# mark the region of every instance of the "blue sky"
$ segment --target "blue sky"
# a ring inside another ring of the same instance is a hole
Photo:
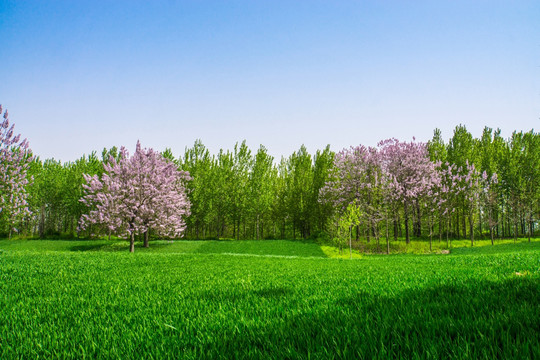
[[[39,157],[73,160],[94,150],[123,145],[133,150],[138,138],[145,147],[171,148],[177,157],[198,138],[213,152],[232,148],[235,142],[245,139],[253,150],[263,143],[274,156],[289,155],[304,143],[311,153],[329,144],[335,150],[358,144],[373,145],[385,138],[429,140],[437,126],[448,140],[455,126],[462,123],[477,137],[485,126],[500,128],[506,138],[514,130],[538,130],[540,111],[540,1],[121,1],[0,1],[0,102],[8,109],[17,131],[29,139],[31,147]]]

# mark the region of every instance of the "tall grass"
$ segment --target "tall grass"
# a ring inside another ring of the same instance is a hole
[[[123,247],[108,242],[52,241],[0,242],[0,358],[311,358],[470,358],[531,359],[540,358],[540,242],[458,249],[447,255],[371,255],[353,261],[325,258],[325,253],[316,244],[281,242],[247,242],[243,248],[228,242],[159,242],[129,255]],[[269,247],[257,254],[252,248],[258,244]],[[295,252],[297,257],[284,257]]]

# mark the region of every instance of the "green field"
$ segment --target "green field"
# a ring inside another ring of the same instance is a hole
[[[540,359],[540,242],[453,248],[450,254],[366,255],[354,260],[327,258],[338,253],[311,242],[275,241],[152,241],[150,249],[137,248],[134,254],[127,253],[127,243],[120,241],[72,241],[0,240],[0,359],[25,358],[263,358],[431,358]]]

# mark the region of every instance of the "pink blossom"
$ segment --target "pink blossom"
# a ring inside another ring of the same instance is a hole
[[[9,220],[11,228],[14,228],[15,223],[31,213],[28,208],[26,186],[34,179],[26,177],[29,164],[32,160],[31,152],[25,139],[20,143],[20,134],[13,137],[14,131],[14,124],[9,128],[9,120],[8,111],[6,110],[3,115],[3,120],[0,124],[0,185],[0,213],[3,213]],[[2,107],[0,104],[0,115],[2,111]]]
[[[87,183],[84,187],[86,195],[80,200],[92,208],[89,213],[80,218],[80,229],[86,228],[88,223],[100,223],[120,235],[131,235],[143,233],[149,230],[161,235],[179,237],[185,229],[185,217],[189,215],[190,204],[186,193],[185,182],[190,180],[189,174],[178,170],[176,165],[152,149],[143,149],[138,141],[135,153],[131,158],[125,148],[120,148],[120,160],[118,161],[111,157],[108,163],[104,164],[105,172],[100,180],[97,176],[84,176]]]

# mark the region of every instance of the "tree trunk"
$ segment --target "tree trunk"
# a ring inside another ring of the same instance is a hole
[[[456,211],[456,222],[455,224],[456,234],[454,234],[458,240],[460,237],[460,220],[459,211],[460,210]]]
[[[390,252],[389,239],[389,232],[388,219],[386,219],[386,240],[387,250],[387,254],[391,253]]]
[[[439,215],[438,229],[439,235],[439,243],[441,243],[442,239],[442,218],[440,214]]]
[[[350,226],[349,231],[349,237],[350,253],[350,258],[352,261],[352,226]]]
[[[241,229],[240,219],[236,220],[236,239],[239,240],[240,240],[240,227]]]
[[[502,214],[501,215],[501,219],[500,223],[501,227],[501,234],[500,238],[505,238],[506,234],[506,230],[505,229],[506,225],[504,213]]]
[[[410,243],[409,226],[409,219],[408,208],[406,204],[405,204],[404,208],[405,228],[406,244],[408,244]]]
[[[257,214],[256,227],[256,239],[258,240],[260,239],[259,234],[260,236],[259,229],[260,229],[259,226],[259,214]]]
[[[373,232],[372,234],[376,241],[376,245],[377,251],[380,251],[380,246],[379,248],[380,243],[379,238],[378,224],[374,221],[372,221],[371,226],[370,226]]]
[[[40,239],[41,238],[44,238],[45,228],[44,230],[45,224],[45,205],[42,205],[41,208],[40,215],[39,230],[38,230]]]
[[[149,246],[149,230],[147,229],[144,233],[144,245],[142,245],[146,248],[150,247]]]
[[[433,226],[434,223],[433,219],[433,215],[430,215],[429,231],[430,241],[430,252],[432,252],[432,244]]]
[[[495,217],[496,225],[495,231],[496,229],[496,235],[498,239],[499,237],[499,216],[498,211]]]
[[[130,250],[129,248],[130,253],[133,253],[134,252],[134,248],[135,236],[134,232],[132,232],[130,238]]]
[[[416,223],[416,235],[419,239],[422,235],[421,234],[422,223],[421,210],[419,202],[417,200],[416,205],[416,210],[417,214]]]
[[[466,224],[466,220],[465,211],[462,215],[462,219],[463,233],[464,239],[468,238],[467,237],[466,231],[467,229]]]
[[[446,233],[446,238],[447,246],[448,250],[450,248],[449,237],[449,232],[450,220],[448,214],[447,216]]]
[[[471,243],[471,247],[474,246],[474,239],[473,222],[473,216],[471,211],[471,214],[469,218],[470,227]]]
[[[480,209],[478,212],[479,216],[479,226],[480,238],[483,239],[484,239],[482,227],[482,217]]]

